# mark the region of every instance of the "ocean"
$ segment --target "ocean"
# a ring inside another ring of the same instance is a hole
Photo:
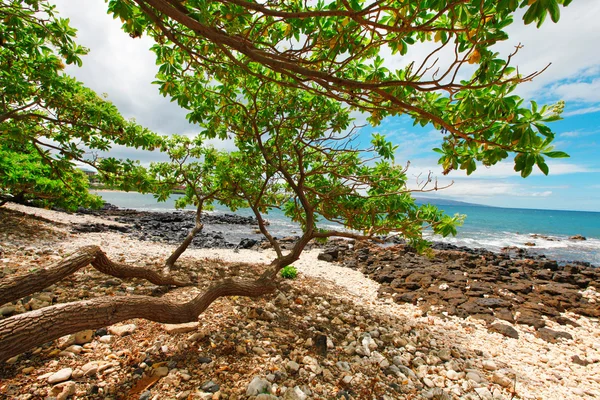
[[[600,212],[588,212],[502,208],[470,205],[437,205],[449,215],[458,214],[467,214],[465,224],[459,228],[458,236],[445,238],[428,232],[424,233],[428,240],[450,243],[459,246],[466,246],[472,248],[485,248],[498,253],[503,247],[514,246],[527,249],[531,253],[541,254],[558,261],[584,261],[600,267]],[[178,195],[174,195],[166,202],[158,203],[152,195],[132,192],[98,191],[94,193],[103,197],[105,201],[119,207],[150,211],[175,211],[174,202]],[[279,210],[272,210],[266,217],[270,223],[269,228],[273,235],[279,237],[294,235],[299,233],[298,226],[286,219]],[[232,227],[226,234],[235,240],[245,237],[256,238],[260,236],[242,227],[238,228]],[[229,213],[228,209],[217,204],[213,213]],[[249,209],[236,210],[236,214],[244,216],[253,216]],[[583,235],[587,240],[572,240],[568,238],[577,235]],[[340,228],[332,224],[323,224],[327,227]],[[536,246],[529,246],[524,243],[534,243]]]

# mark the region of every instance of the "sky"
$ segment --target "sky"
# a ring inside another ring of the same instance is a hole
[[[576,0],[567,8],[561,8],[561,18],[557,25],[548,20],[539,30],[533,25],[525,26],[517,17],[508,31],[510,39],[496,47],[505,56],[520,44],[524,46],[514,58],[514,63],[523,74],[538,71],[551,64],[545,72],[532,81],[520,86],[517,93],[527,99],[535,99],[539,104],[566,100],[563,120],[550,124],[551,129],[556,133],[555,147],[572,155],[567,159],[549,160],[550,176],[545,176],[538,170],[525,180],[513,170],[512,157],[490,168],[481,167],[469,177],[462,171],[455,171],[443,177],[436,155],[431,149],[440,145],[442,135],[431,127],[413,127],[409,118],[386,118],[378,127],[362,129],[365,136],[373,132],[383,133],[399,147],[395,160],[401,164],[411,161],[408,172],[410,188],[429,173],[438,178],[438,187],[452,185],[444,190],[428,193],[426,197],[437,197],[501,207],[600,211],[600,53],[597,49],[600,42],[600,0]],[[99,93],[106,93],[123,115],[161,134],[191,134],[199,130],[188,123],[185,118],[186,112],[159,94],[157,86],[151,84],[158,69],[154,56],[149,50],[153,43],[148,37],[132,39],[120,29],[120,22],[106,13],[107,6],[104,0],[54,0],[60,15],[69,18],[72,26],[78,29],[77,42],[89,48],[90,52],[83,60],[83,68],[68,66],[66,71]],[[134,151],[118,146],[111,151],[111,156],[138,159],[143,163],[162,159],[159,154]],[[425,54],[430,48],[416,46],[404,58],[386,57],[387,66],[395,69]],[[233,143],[213,141],[216,147],[233,150]],[[359,122],[365,118],[358,115]]]

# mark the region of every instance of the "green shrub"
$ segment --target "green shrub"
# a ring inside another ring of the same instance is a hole
[[[298,271],[297,270],[293,265],[291,265],[284,267],[280,272],[281,276],[286,279],[295,279],[297,276]]]

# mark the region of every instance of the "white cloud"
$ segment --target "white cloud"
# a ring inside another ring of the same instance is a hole
[[[504,181],[476,180],[461,180],[455,182],[449,187],[435,192],[435,196],[451,198],[458,200],[479,202],[489,198],[500,197],[550,197],[554,192],[547,190],[540,191],[539,188],[533,188],[528,185],[508,182]],[[414,184],[409,188],[418,189]],[[430,192],[426,195],[434,194]]]
[[[567,117],[571,116],[587,114],[591,113],[600,112],[600,106],[594,106],[592,107],[588,107],[576,109],[572,111],[566,112],[562,114],[563,117]]]
[[[552,92],[558,97],[566,101],[573,101],[593,103],[600,102],[600,78],[596,78],[590,82],[574,82],[558,84],[551,88]]]
[[[513,177],[518,177],[519,173],[514,171],[514,163],[505,161],[488,168],[482,166],[478,166],[477,170],[468,177],[464,170],[452,171],[446,178],[442,174],[442,170],[441,166],[432,164],[421,164],[418,162],[411,164],[409,171],[409,176],[416,176],[419,174],[426,174],[431,171],[442,180],[448,181],[452,180],[497,179]],[[584,173],[591,173],[599,171],[581,165],[565,162],[547,160],[551,176]],[[531,175],[542,175],[544,174],[535,167]]]

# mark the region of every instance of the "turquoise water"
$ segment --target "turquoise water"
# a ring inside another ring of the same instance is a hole
[[[503,247],[510,246],[525,248],[532,252],[543,254],[550,258],[562,261],[585,261],[600,266],[600,213],[590,212],[519,209],[473,206],[437,206],[448,214],[466,214],[467,218],[456,237],[444,238],[436,235],[426,234],[430,239],[473,248],[480,247],[499,252]],[[97,191],[106,201],[119,207],[153,211],[167,211],[174,210],[175,195],[166,202],[157,203],[153,196],[136,193]],[[280,211],[274,210],[267,217],[271,223],[270,230],[276,236],[287,236],[298,232],[298,227],[286,219]],[[582,235],[588,239],[584,241],[568,240],[573,235]],[[237,214],[248,216],[253,214],[248,210],[239,210]],[[226,208],[217,206],[214,212],[229,212]],[[240,236],[253,237],[247,230],[239,233]],[[533,234],[543,235],[543,237],[532,238]],[[534,246],[525,246],[527,242],[536,244]]]

